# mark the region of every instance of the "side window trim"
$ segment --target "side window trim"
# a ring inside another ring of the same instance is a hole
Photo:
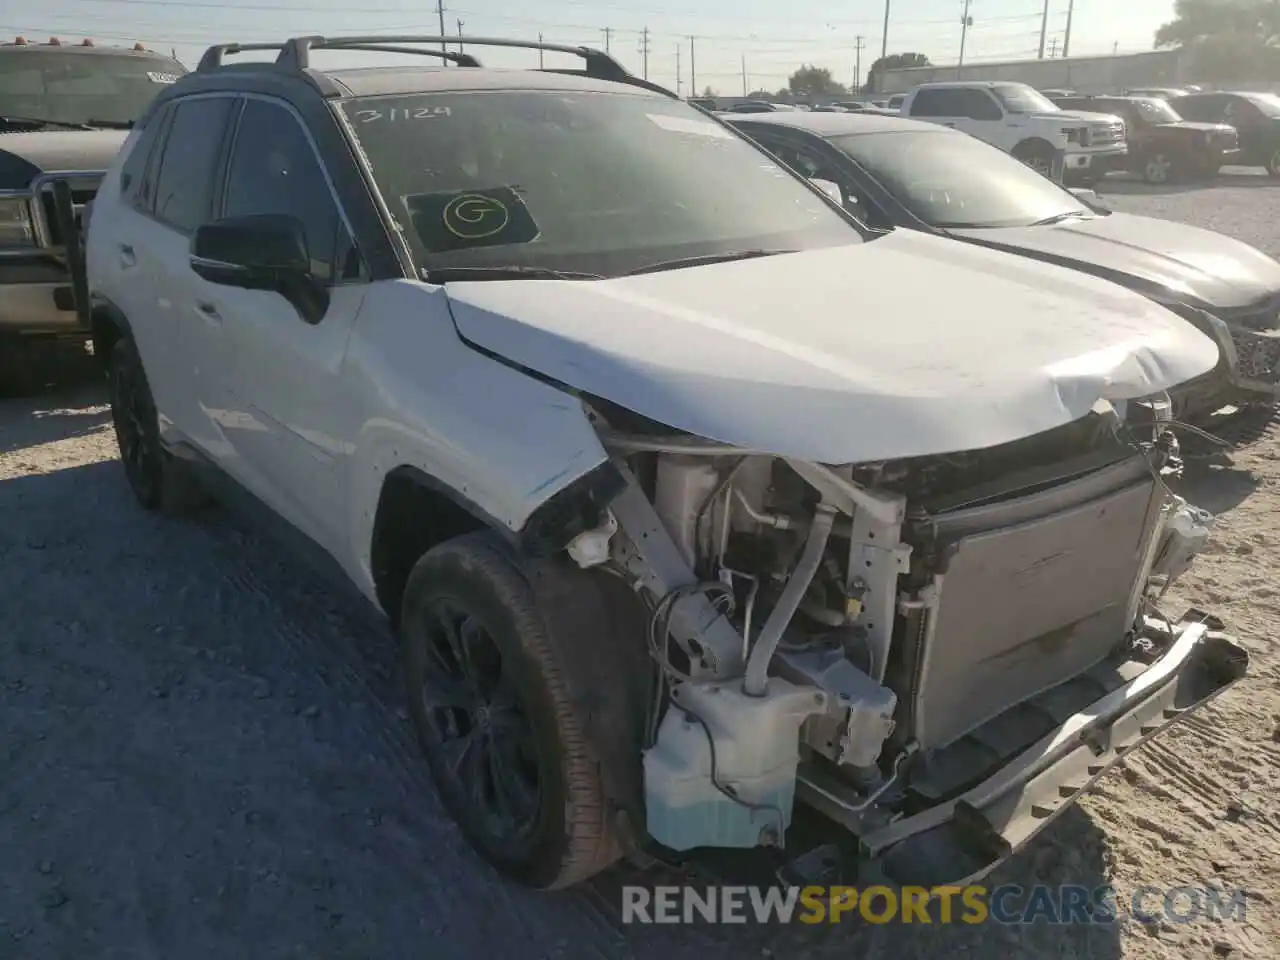
[[[233,114],[234,127],[224,158],[222,175],[218,181],[216,204],[213,208],[217,217],[224,216],[226,190],[236,143],[239,139],[241,121],[247,101],[256,100],[282,108],[289,113],[301,131],[310,149],[327,187],[330,197],[337,211],[339,225],[346,235],[346,243],[355,253],[359,266],[358,277],[343,278],[334,263],[334,274],[329,286],[335,287],[357,283],[367,283],[369,278],[367,262],[356,239],[356,233],[315,139],[299,111],[288,101],[278,97],[254,92],[239,95],[240,102]],[[335,252],[341,244],[335,243]]]
[[[186,232],[175,225],[161,218],[155,211],[154,187],[162,169],[172,129],[179,108],[183,104],[201,100],[222,99],[234,100],[238,95],[234,93],[218,91],[219,92],[198,93],[176,98],[170,101],[165,107],[167,114],[166,125],[161,134],[163,144],[160,149],[156,150],[148,165],[145,184],[149,192],[146,215],[165,227],[185,234]],[[211,187],[209,210],[213,209],[213,193],[219,181],[219,173],[225,165],[228,155],[227,140],[225,136],[219,148],[219,155],[215,162]]]
[[[164,104],[157,120],[160,125],[143,168],[141,180],[135,193],[135,209],[149,217],[153,216],[154,206],[154,184],[168,139],[174,113],[173,102]]]

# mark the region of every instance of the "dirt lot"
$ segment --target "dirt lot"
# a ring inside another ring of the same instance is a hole
[[[389,641],[338,606],[324,585],[217,512],[191,522],[162,522],[134,508],[117,462],[101,388],[85,376],[34,400],[0,405],[0,959],[211,960],[273,958],[658,957],[1070,957],[1111,958],[1264,957],[1280,955],[1280,661],[1273,635],[1280,605],[1280,432],[1265,436],[1184,483],[1192,498],[1222,515],[1215,543],[1180,589],[1179,601],[1218,612],[1254,654],[1253,676],[1224,699],[1132,760],[991,882],[1115,885],[1123,898],[1140,885],[1249,888],[1245,922],[1106,926],[958,927],[622,927],[616,886],[636,873],[617,871],[581,894],[535,895],[509,888],[469,855],[427,785],[402,716]],[[1280,189],[1257,177],[1226,178],[1213,189],[1156,191],[1108,184],[1113,206],[1218,228],[1280,256]]]

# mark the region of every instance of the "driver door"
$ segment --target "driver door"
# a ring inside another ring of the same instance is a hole
[[[348,341],[365,295],[364,271],[328,176],[300,117],[285,102],[248,95],[235,132],[219,217],[224,218],[280,213],[296,218],[304,226],[313,277],[329,289],[328,311],[314,323],[304,319],[297,308],[279,292],[210,284],[198,309],[221,327],[229,341],[231,356],[221,394],[227,399],[218,424],[227,441],[226,471],[304,534],[332,553],[345,549],[346,454],[356,432],[344,394],[343,366]]]

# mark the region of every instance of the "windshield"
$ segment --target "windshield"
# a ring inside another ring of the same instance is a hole
[[[992,87],[992,91],[1010,114],[1027,114],[1043,112],[1057,112],[1060,108],[1037,90],[1022,84],[998,84]]]
[[[943,228],[985,228],[1027,226],[1056,217],[1091,213],[1069,192],[997,148],[973,137],[942,131],[911,131],[831,137],[831,142],[859,163],[914,215],[930,225]]]
[[[1142,119],[1154,124],[1171,123],[1181,122],[1183,118],[1166,100],[1153,98],[1135,99],[1135,103]]]
[[[0,55],[0,116],[76,124],[91,122],[119,125],[135,121],[159,91],[188,71],[178,61],[167,58],[91,52],[12,49]]]
[[[1266,117],[1280,118],[1280,95],[1269,93],[1260,93],[1256,94],[1249,94],[1246,98],[1257,107]]]
[[[339,104],[372,167],[373,176],[422,268],[522,266],[614,276],[676,258],[718,256],[761,250],[799,250],[861,242],[862,235],[838,210],[746,140],[684,102],[640,94],[563,91],[483,91],[352,99]]]

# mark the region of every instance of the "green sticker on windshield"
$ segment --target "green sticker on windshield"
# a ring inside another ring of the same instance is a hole
[[[484,189],[409,195],[403,201],[410,215],[414,231],[429,251],[440,252],[478,247],[528,243],[538,237],[540,230],[519,195],[508,186]]]

